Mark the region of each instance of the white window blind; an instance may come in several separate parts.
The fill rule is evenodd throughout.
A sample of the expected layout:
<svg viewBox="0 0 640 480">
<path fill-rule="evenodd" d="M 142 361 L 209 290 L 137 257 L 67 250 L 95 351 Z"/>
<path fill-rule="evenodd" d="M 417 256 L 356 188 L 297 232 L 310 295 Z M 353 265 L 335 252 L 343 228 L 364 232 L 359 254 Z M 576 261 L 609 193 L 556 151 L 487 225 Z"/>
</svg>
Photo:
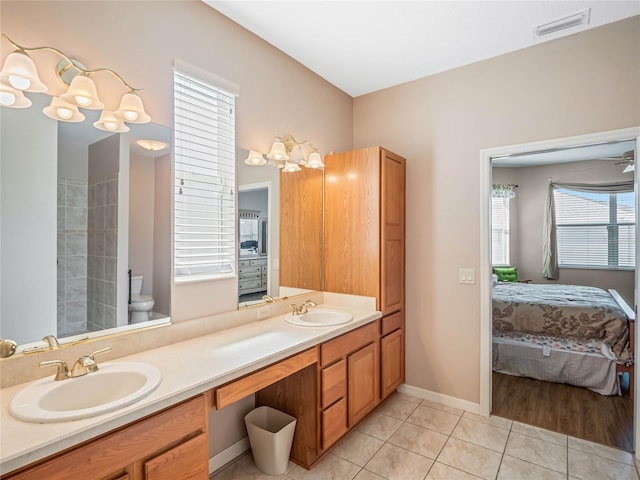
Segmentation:
<svg viewBox="0 0 640 480">
<path fill-rule="evenodd" d="M 565 189 L 556 189 L 554 193 L 557 232 L 558 264 L 562 267 L 583 267 L 618 269 L 635 268 L 635 198 L 633 192 L 615 193 L 603 193 L 581 192 Z"/>
<path fill-rule="evenodd" d="M 510 231 L 509 210 L 509 198 L 494 198 L 492 200 L 492 265 L 509 265 L 510 261 L 509 256 Z"/>
<path fill-rule="evenodd" d="M 175 174 L 175 218 L 174 261 L 176 281 L 206 279 L 234 274 L 236 261 L 235 190 L 235 128 L 234 95 L 189 75 L 176 70 L 174 74 Z"/>
</svg>

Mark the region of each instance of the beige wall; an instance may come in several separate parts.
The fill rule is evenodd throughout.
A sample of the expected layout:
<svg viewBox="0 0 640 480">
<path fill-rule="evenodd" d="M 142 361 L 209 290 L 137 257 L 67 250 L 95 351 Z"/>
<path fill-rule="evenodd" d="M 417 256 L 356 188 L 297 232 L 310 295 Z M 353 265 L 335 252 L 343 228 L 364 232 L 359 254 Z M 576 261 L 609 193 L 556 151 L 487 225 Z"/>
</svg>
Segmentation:
<svg viewBox="0 0 640 480">
<path fill-rule="evenodd" d="M 629 19 L 354 99 L 354 148 L 380 144 L 407 157 L 407 382 L 411 385 L 479 403 L 480 298 L 479 285 L 462 285 L 457 283 L 457 268 L 464 267 L 478 269 L 480 262 L 480 174 L 479 149 L 623 128 L 640 125 L 640 16 Z"/>
<path fill-rule="evenodd" d="M 173 61 L 178 58 L 207 70 L 240 86 L 240 96 L 237 101 L 236 116 L 237 145 L 267 152 L 276 134 L 292 133 L 296 138 L 310 139 L 324 153 L 350 149 L 352 140 L 352 98 L 275 48 L 199 1 L 57 2 L 1 2 L 2 31 L 15 41 L 26 46 L 51 45 L 82 61 L 88 68 L 107 67 L 114 69 L 135 87 L 145 88 L 140 94 L 154 122 L 166 125 L 172 125 Z M 175 286 L 172 293 L 172 318 L 178 321 L 236 309 L 237 282 L 232 280 Z M 111 77 L 104 76 L 95 78 L 103 101 L 109 109 L 117 109 L 123 90 Z M 48 68 L 39 68 L 42 80 L 49 85 L 60 85 L 51 72 L 59 59 L 50 53 L 33 53 L 39 65 L 47 64 Z"/>
<path fill-rule="evenodd" d="M 557 283 L 593 286 L 604 289 L 616 289 L 629 305 L 634 305 L 635 272 L 626 270 L 576 269 L 560 269 L 560 278 L 556 281 L 544 279 L 542 275 L 542 259 L 543 215 L 550 177 L 554 182 L 579 183 L 600 183 L 633 180 L 633 175 L 622 173 L 624 166 L 603 162 L 594 161 L 559 164 L 546 166 L 520 168 L 494 168 L 492 172 L 494 183 L 514 183 L 518 185 L 516 197 L 511 201 L 510 209 L 511 225 L 511 263 L 518 267 L 519 279 L 531 279 L 535 283 Z"/>
</svg>

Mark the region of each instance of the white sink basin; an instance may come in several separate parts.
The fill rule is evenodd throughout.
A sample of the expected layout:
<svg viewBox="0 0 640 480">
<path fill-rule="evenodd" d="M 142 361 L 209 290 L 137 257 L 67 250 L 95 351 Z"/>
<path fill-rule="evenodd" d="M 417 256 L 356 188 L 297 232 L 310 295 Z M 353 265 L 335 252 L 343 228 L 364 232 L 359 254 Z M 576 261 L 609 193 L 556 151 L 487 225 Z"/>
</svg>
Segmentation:
<svg viewBox="0 0 640 480">
<path fill-rule="evenodd" d="M 285 320 L 290 323 L 303 326 L 319 327 L 326 326 L 332 326 L 344 324 L 351 322 L 353 318 L 351 315 L 345 312 L 337 310 L 323 309 L 316 309 L 314 308 L 309 310 L 306 314 L 293 315 L 289 314 L 285 316 Z"/>
<path fill-rule="evenodd" d="M 14 417 L 27 422 L 44 423 L 61 422 L 86 418 L 117 410 L 137 402 L 151 393 L 157 388 L 161 380 L 161 372 L 156 368 L 148 364 L 129 362 L 113 362 L 99 365 L 99 371 L 82 376 L 61 381 L 55 381 L 50 377 L 34 382 L 19 392 L 11 401 L 10 412 Z"/>
</svg>

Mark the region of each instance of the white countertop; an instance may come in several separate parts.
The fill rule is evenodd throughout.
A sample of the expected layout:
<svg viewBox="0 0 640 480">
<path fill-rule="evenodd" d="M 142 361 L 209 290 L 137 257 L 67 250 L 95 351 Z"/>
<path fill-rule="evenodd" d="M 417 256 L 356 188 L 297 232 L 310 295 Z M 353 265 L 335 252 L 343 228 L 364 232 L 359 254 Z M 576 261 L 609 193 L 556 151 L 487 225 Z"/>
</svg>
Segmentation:
<svg viewBox="0 0 640 480">
<path fill-rule="evenodd" d="M 141 418 L 309 348 L 381 317 L 382 313 L 322 303 L 319 307 L 347 311 L 354 317 L 352 323 L 331 327 L 306 327 L 289 324 L 282 315 L 186 341 L 169 345 L 120 358 L 114 361 L 143 362 L 157 367 L 162 372 L 162 380 L 159 386 L 152 394 L 136 403 L 120 410 L 91 418 L 66 422 L 42 424 L 23 422 L 12 417 L 9 412 L 9 404 L 16 393 L 26 387 L 28 383 L 17 385 L 0 390 L 0 473 L 4 474 Z"/>
</svg>

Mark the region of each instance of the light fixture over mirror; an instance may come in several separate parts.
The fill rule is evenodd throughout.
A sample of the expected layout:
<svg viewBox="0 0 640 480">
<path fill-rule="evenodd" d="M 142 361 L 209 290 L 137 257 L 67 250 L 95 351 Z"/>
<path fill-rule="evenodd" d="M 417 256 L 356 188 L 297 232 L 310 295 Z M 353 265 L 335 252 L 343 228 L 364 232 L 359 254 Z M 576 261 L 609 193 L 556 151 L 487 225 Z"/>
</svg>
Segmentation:
<svg viewBox="0 0 640 480">
<path fill-rule="evenodd" d="M 102 110 L 101 119 L 93 124 L 96 128 L 110 132 L 126 132 L 130 130 L 123 122 L 140 124 L 150 122 L 151 118 L 145 111 L 142 101 L 137 93 L 140 89 L 132 88 L 117 72 L 106 68 L 88 69 L 78 61 L 70 58 L 58 49 L 51 47 L 25 47 L 17 44 L 4 34 L 1 36 L 17 50 L 7 56 L 0 74 L 0 106 L 11 108 L 28 108 L 33 103 L 24 96 L 24 92 L 46 92 L 49 88 L 40 80 L 36 64 L 27 52 L 47 51 L 52 52 L 62 57 L 56 68 L 57 77 L 68 87 L 67 91 L 58 97 L 53 97 L 50 105 L 42 110 L 46 115 L 58 121 L 67 122 L 79 122 L 84 120 L 84 116 L 78 109 Z M 123 96 L 117 111 L 104 110 L 104 105 L 98 96 L 97 89 L 92 77 L 99 72 L 105 72 L 115 76 L 128 90 Z"/>
<path fill-rule="evenodd" d="M 276 135 L 276 141 L 273 143 L 270 152 L 265 156 L 269 159 L 269 163 L 265 160 L 262 153 L 251 150 L 245 161 L 246 164 L 253 166 L 261 166 L 268 163 L 270 166 L 282 169 L 285 173 L 301 171 L 300 165 L 313 169 L 323 168 L 324 164 L 317 148 L 307 140 L 299 142 L 290 134 L 281 137 Z"/>
</svg>

